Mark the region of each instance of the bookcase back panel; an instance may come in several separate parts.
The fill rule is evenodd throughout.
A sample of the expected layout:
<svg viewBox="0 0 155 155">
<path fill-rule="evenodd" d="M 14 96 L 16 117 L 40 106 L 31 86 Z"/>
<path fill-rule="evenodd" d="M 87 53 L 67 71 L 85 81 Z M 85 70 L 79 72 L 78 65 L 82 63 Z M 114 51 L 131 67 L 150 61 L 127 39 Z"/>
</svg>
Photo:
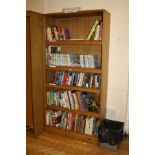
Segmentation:
<svg viewBox="0 0 155 155">
<path fill-rule="evenodd" d="M 70 17 L 64 18 L 66 17 L 62 18 L 63 17 L 59 18 L 54 18 L 48 17 L 47 20 L 47 26 L 54 25 L 56 25 L 60 27 L 68 28 L 70 32 L 71 38 L 72 39 L 85 39 L 94 23 L 96 19 L 100 19 L 101 21 L 102 17 L 103 16 L 95 15 L 93 16 L 88 16 L 74 17 Z"/>
</svg>

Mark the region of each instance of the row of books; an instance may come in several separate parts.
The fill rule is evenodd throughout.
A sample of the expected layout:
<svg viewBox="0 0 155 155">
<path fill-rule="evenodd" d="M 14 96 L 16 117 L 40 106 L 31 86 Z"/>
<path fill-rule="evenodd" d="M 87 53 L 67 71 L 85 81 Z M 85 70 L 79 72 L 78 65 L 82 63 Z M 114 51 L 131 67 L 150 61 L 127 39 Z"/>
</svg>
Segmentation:
<svg viewBox="0 0 155 155">
<path fill-rule="evenodd" d="M 52 25 L 48 27 L 47 28 L 47 40 L 51 42 L 53 41 L 60 40 L 67 40 L 71 38 L 69 29 L 68 28 L 60 27 L 56 25 Z"/>
<path fill-rule="evenodd" d="M 55 111 L 50 110 L 46 111 L 46 125 L 55 127 L 64 129 L 73 131 L 78 132 L 85 134 L 97 136 L 98 135 L 98 131 L 99 121 L 94 117 L 84 116 L 68 112 L 56 111 Z"/>
<path fill-rule="evenodd" d="M 95 88 L 99 88 L 100 86 L 100 75 L 96 74 L 76 72 L 64 71 L 56 71 L 55 76 L 53 83 L 59 85 L 66 85 L 75 86 L 84 87 Z"/>
<path fill-rule="evenodd" d="M 72 90 L 67 91 L 63 91 L 49 90 L 51 91 L 47 91 L 47 103 L 48 105 L 52 105 L 59 106 L 71 109 L 85 111 L 89 111 L 98 112 L 99 110 L 99 105 L 96 99 L 92 94 L 85 92 L 76 91 Z"/>
<path fill-rule="evenodd" d="M 86 40 L 101 40 L 102 38 L 102 33 L 103 29 L 102 31 L 103 27 L 103 22 L 101 20 L 97 19 L 96 19 L 93 25 L 86 38 Z"/>
<path fill-rule="evenodd" d="M 100 67 L 98 62 L 98 58 L 97 55 L 88 55 L 74 54 L 70 54 L 73 52 L 69 52 L 65 54 L 66 53 L 61 53 L 61 48 L 59 47 L 51 48 L 51 46 L 49 46 L 46 50 L 46 64 L 50 66 L 71 66 L 87 68 L 98 68 Z"/>
</svg>

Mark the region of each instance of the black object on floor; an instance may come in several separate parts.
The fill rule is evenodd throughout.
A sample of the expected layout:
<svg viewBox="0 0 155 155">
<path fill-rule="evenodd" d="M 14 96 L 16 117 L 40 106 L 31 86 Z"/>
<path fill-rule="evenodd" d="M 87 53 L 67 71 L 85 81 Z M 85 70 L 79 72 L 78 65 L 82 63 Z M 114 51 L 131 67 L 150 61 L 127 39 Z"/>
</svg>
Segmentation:
<svg viewBox="0 0 155 155">
<path fill-rule="evenodd" d="M 99 126 L 98 131 L 98 137 L 100 144 L 103 143 L 109 143 L 107 144 L 115 146 L 117 145 L 122 141 L 123 137 L 123 131 L 124 123 L 122 122 L 116 121 L 105 119 L 101 125 Z"/>
</svg>

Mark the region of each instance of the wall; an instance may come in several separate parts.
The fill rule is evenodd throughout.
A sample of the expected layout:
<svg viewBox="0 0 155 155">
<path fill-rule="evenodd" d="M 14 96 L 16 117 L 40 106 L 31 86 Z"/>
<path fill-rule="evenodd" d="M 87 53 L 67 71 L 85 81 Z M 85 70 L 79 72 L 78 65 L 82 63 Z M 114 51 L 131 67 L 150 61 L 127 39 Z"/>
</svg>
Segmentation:
<svg viewBox="0 0 155 155">
<path fill-rule="evenodd" d="M 30 10 L 41 13 L 44 13 L 44 0 L 26 0 L 26 10 Z"/>
<path fill-rule="evenodd" d="M 105 9 L 111 13 L 111 18 L 110 37 L 110 41 L 109 62 L 109 73 L 108 90 L 107 111 L 107 118 L 121 121 L 125 121 L 126 119 L 126 111 L 128 100 L 128 70 L 129 72 L 128 65 L 128 51 L 129 47 L 128 44 L 129 40 L 128 35 L 128 24 L 129 26 L 128 19 L 128 0 L 44 0 L 44 13 L 61 12 L 62 8 L 69 7 L 78 7 L 80 6 L 82 10 L 101 9 Z M 38 0 L 36 4 L 37 6 L 38 4 Z"/>
</svg>

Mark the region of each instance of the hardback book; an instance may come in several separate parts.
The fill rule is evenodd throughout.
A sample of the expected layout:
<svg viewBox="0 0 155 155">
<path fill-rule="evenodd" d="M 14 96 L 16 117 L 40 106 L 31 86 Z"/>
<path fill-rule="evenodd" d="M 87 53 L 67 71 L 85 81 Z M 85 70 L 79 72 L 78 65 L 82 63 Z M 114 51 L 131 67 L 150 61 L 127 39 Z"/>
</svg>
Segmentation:
<svg viewBox="0 0 155 155">
<path fill-rule="evenodd" d="M 61 83 L 62 85 L 66 85 L 67 83 L 67 79 L 68 75 L 67 72 L 64 72 L 63 78 Z"/>
<path fill-rule="evenodd" d="M 66 108 L 70 108 L 69 109 L 71 108 L 68 96 L 67 91 L 64 91 L 64 96 L 66 104 Z"/>
<path fill-rule="evenodd" d="M 58 40 L 61 40 L 61 29 L 62 28 L 58 27 Z"/>
<path fill-rule="evenodd" d="M 69 91 L 67 91 L 69 99 L 71 109 L 75 109 L 74 106 L 74 102 L 73 97 L 70 89 Z"/>
<path fill-rule="evenodd" d="M 77 86 L 78 82 L 78 78 L 79 74 L 77 71 L 74 75 L 73 85 L 76 86 Z"/>
<path fill-rule="evenodd" d="M 93 55 L 90 55 L 90 68 L 95 68 L 94 62 L 94 58 Z"/>
<path fill-rule="evenodd" d="M 92 62 L 91 59 L 91 55 L 89 55 L 91 54 L 87 55 L 88 61 L 88 68 L 91 68 L 92 64 L 91 66 Z"/>
<path fill-rule="evenodd" d="M 88 116 L 86 117 L 85 130 L 85 134 L 92 135 L 93 129 L 93 127 L 94 117 L 90 117 Z"/>
<path fill-rule="evenodd" d="M 93 84 L 93 74 L 90 75 L 90 80 L 89 87 L 92 88 Z"/>
<path fill-rule="evenodd" d="M 100 40 L 100 27 L 101 27 L 99 23 L 96 27 L 95 32 L 94 40 Z"/>
<path fill-rule="evenodd" d="M 50 114 L 48 109 L 46 112 L 46 125 L 50 125 Z"/>
<path fill-rule="evenodd" d="M 59 98 L 60 106 L 63 107 L 64 107 L 63 98 L 63 91 L 60 91 L 59 94 Z"/>
<path fill-rule="evenodd" d="M 47 91 L 47 104 L 50 105 L 51 105 L 51 98 L 50 91 Z"/>
<path fill-rule="evenodd" d="M 76 86 L 82 86 L 83 79 L 84 75 L 84 73 L 79 73 L 80 75 L 79 76 L 78 85 Z"/>
<path fill-rule="evenodd" d="M 80 67 L 82 67 L 83 69 L 84 65 L 84 56 L 82 55 L 80 55 Z"/>
<path fill-rule="evenodd" d="M 97 55 L 94 55 L 94 62 L 95 68 L 99 68 L 98 60 Z"/>
<path fill-rule="evenodd" d="M 54 79 L 54 84 L 58 84 L 59 71 L 56 71 Z"/>
<path fill-rule="evenodd" d="M 55 112 L 54 111 L 50 111 L 50 126 L 56 126 L 56 119 Z"/>
<path fill-rule="evenodd" d="M 74 102 L 74 107 L 77 111 L 79 109 L 78 98 L 77 100 L 76 92 L 72 92 L 72 94 Z"/>
<path fill-rule="evenodd" d="M 81 133 L 84 133 L 85 121 L 85 116 L 80 116 L 79 125 L 78 131 Z"/>
<path fill-rule="evenodd" d="M 47 27 L 47 40 L 51 42 L 52 41 L 52 37 L 51 32 L 52 34 L 51 29 L 50 27 Z"/>
<path fill-rule="evenodd" d="M 60 128 L 66 129 L 67 121 L 68 113 L 67 112 L 63 112 L 60 124 Z"/>
<path fill-rule="evenodd" d="M 91 37 L 94 32 L 96 27 L 100 22 L 100 20 L 96 19 L 96 20 L 93 25 L 91 29 L 86 38 L 86 40 L 90 40 Z"/>
<path fill-rule="evenodd" d="M 74 114 L 72 113 L 70 113 L 70 123 L 69 130 L 72 130 L 73 128 L 73 120 Z"/>
<path fill-rule="evenodd" d="M 52 41 L 55 41 L 56 39 L 54 29 L 54 25 L 51 25 L 51 31 Z"/>
<path fill-rule="evenodd" d="M 77 131 L 78 127 L 78 115 L 76 113 L 74 116 L 74 123 L 73 121 L 74 125 L 74 129 L 72 130 Z"/>
<path fill-rule="evenodd" d="M 66 40 L 65 33 L 65 31 L 63 27 L 61 28 L 62 32 L 62 36 L 63 40 Z"/>
<path fill-rule="evenodd" d="M 77 91 L 76 94 L 79 106 L 79 109 L 84 111 L 85 110 L 82 102 L 81 93 L 80 91 Z"/>
<path fill-rule="evenodd" d="M 73 54 L 69 54 L 70 58 L 70 66 L 74 66 Z"/>
<path fill-rule="evenodd" d="M 56 92 L 51 93 L 53 94 L 53 105 L 57 105 L 57 99 Z"/>
<path fill-rule="evenodd" d="M 82 101 L 85 111 L 90 111 L 88 110 L 89 98 L 88 93 L 84 92 L 80 94 L 82 95 L 81 99 L 82 97 Z"/>
<path fill-rule="evenodd" d="M 98 136 L 98 131 L 99 123 L 99 119 L 98 121 L 95 117 L 93 123 L 93 130 L 92 135 L 94 136 Z"/>
<path fill-rule="evenodd" d="M 62 107 L 63 107 L 67 108 L 68 106 L 66 102 L 65 96 L 64 95 L 64 91 L 63 93 L 62 103 Z"/>
<path fill-rule="evenodd" d="M 84 55 L 84 63 L 86 68 L 90 67 L 89 66 L 88 61 L 88 55 Z"/>
<path fill-rule="evenodd" d="M 51 105 L 54 105 L 54 98 L 53 91 L 50 92 L 50 97 Z"/>
<path fill-rule="evenodd" d="M 55 40 L 58 40 L 58 33 L 57 26 L 54 26 L 53 28 L 54 30 Z"/>
</svg>

